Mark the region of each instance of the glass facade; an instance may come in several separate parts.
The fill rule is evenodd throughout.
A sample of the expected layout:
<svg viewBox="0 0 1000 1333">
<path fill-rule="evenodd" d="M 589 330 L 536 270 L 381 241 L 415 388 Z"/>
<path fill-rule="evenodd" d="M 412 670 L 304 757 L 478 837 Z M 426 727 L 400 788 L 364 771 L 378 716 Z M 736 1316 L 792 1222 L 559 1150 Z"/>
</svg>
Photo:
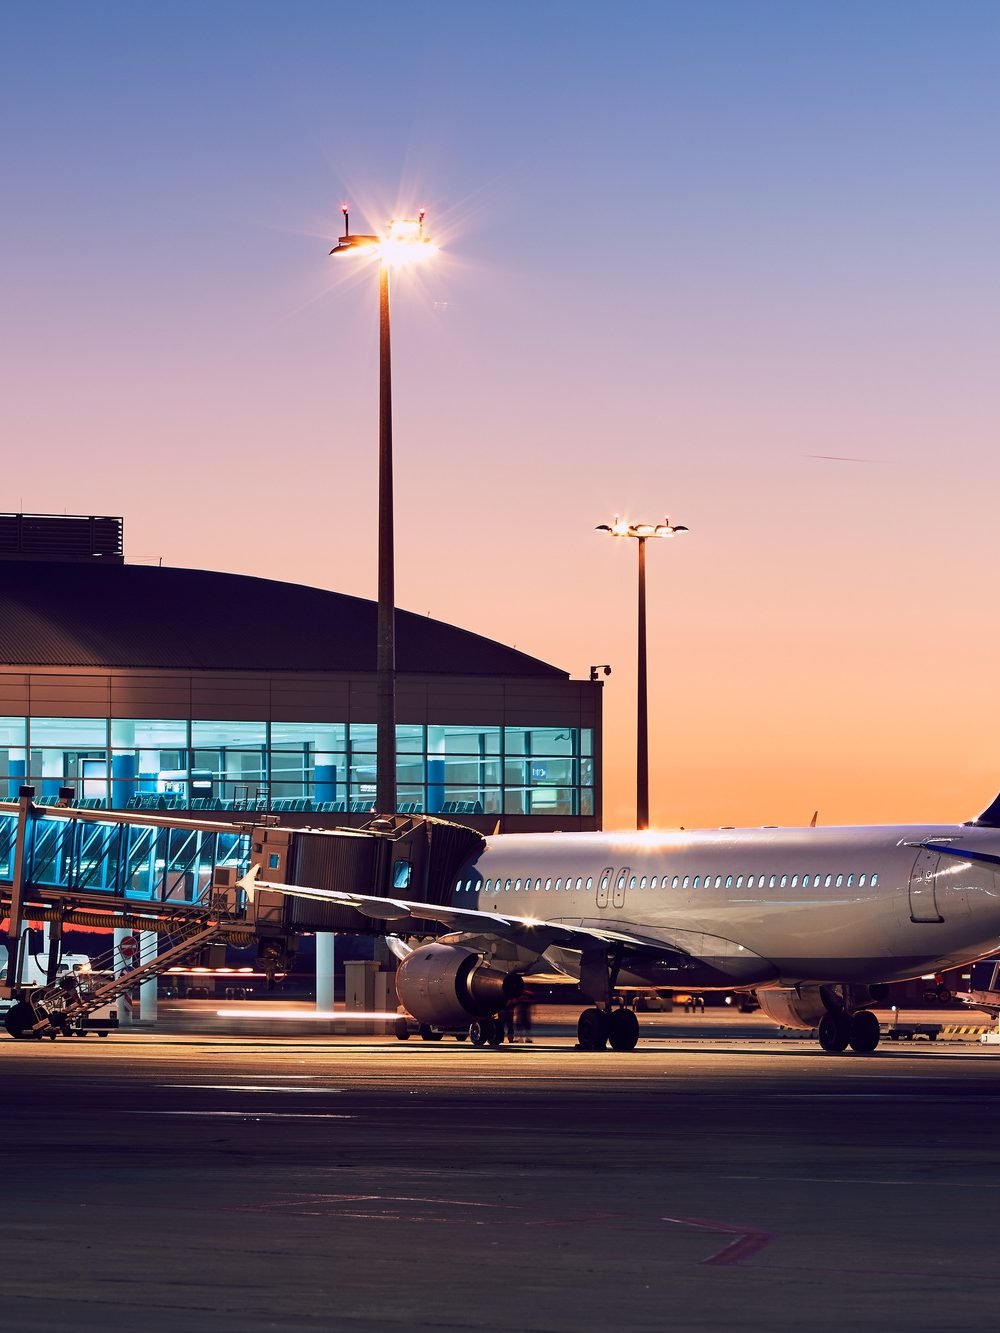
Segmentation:
<svg viewBox="0 0 1000 1333">
<path fill-rule="evenodd" d="M 50 717 L 0 717 L 0 798 L 15 799 L 20 785 L 33 784 L 39 803 L 56 801 L 61 786 L 73 786 L 77 804 L 86 808 L 137 809 L 267 809 L 277 812 L 368 812 L 375 797 L 376 727 L 371 723 L 318 723 Z M 593 732 L 589 728 L 399 724 L 397 728 L 398 808 L 402 813 L 575 816 L 594 814 Z"/>
</svg>

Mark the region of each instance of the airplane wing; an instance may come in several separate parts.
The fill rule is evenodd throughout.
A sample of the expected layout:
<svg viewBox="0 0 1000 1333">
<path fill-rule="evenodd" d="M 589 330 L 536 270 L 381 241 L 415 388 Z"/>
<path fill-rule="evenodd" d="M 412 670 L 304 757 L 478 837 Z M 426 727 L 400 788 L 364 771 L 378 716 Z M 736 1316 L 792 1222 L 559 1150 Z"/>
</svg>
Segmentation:
<svg viewBox="0 0 1000 1333">
<path fill-rule="evenodd" d="M 1000 855 L 955 846 L 943 840 L 931 839 L 920 843 L 906 845 L 915 845 L 923 849 L 960 860 L 996 867 L 1000 867 Z"/>
<path fill-rule="evenodd" d="M 540 953 L 555 943 L 570 948 L 580 948 L 590 941 L 648 950 L 663 954 L 687 957 L 683 951 L 658 940 L 642 936 L 638 933 L 576 924 L 563 924 L 540 919 L 391 898 L 376 897 L 348 891 L 323 889 L 267 881 L 259 878 L 259 866 L 254 866 L 236 885 L 246 892 L 250 902 L 258 890 L 352 907 L 373 918 L 397 923 L 409 920 L 434 922 L 454 931 L 480 936 L 487 935 L 527 946 Z"/>
</svg>

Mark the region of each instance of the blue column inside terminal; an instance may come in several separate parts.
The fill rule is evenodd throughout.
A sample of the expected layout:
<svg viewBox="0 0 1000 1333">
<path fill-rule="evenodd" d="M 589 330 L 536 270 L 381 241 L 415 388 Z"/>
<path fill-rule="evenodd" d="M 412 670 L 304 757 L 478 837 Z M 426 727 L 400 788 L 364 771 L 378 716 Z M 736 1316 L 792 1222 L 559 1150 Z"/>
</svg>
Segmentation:
<svg viewBox="0 0 1000 1333">
<path fill-rule="evenodd" d="M 445 800 L 445 763 L 443 759 L 429 757 L 427 763 L 427 813 L 439 813 Z"/>
<path fill-rule="evenodd" d="M 317 801 L 329 801 L 337 799 L 337 768 L 335 764 L 326 764 L 316 763 L 314 771 L 315 777 L 315 790 L 312 797 Z"/>
<path fill-rule="evenodd" d="M 136 793 L 136 757 L 133 753 L 113 754 L 112 763 L 112 786 L 111 793 L 112 805 L 117 808 L 124 808 L 128 802 Z"/>
</svg>

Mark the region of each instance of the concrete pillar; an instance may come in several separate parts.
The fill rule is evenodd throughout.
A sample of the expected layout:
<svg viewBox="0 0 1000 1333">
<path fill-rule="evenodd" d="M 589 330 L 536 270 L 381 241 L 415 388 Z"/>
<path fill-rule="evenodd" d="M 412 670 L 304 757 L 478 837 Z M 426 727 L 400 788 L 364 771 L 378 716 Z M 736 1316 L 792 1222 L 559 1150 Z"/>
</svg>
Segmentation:
<svg viewBox="0 0 1000 1333">
<path fill-rule="evenodd" d="M 119 1026 L 126 1027 L 131 1024 L 133 1013 L 130 997 L 123 993 L 116 1001 Z M 129 929 L 114 927 L 114 969 L 117 976 L 125 968 L 126 964 L 118 951 L 118 946 L 125 937 L 134 933 Z"/>
<path fill-rule="evenodd" d="M 334 1007 L 334 975 L 335 953 L 335 934 L 328 932 L 320 932 L 315 935 L 316 969 L 316 1008 L 318 1012 L 332 1011 Z"/>
<path fill-rule="evenodd" d="M 141 983 L 139 1017 L 144 1024 L 155 1024 L 157 1017 L 157 995 L 158 977 L 154 976 Z M 158 947 L 158 938 L 155 932 L 142 932 L 138 937 L 140 941 L 140 957 L 144 963 L 150 961 L 155 957 Z"/>
</svg>

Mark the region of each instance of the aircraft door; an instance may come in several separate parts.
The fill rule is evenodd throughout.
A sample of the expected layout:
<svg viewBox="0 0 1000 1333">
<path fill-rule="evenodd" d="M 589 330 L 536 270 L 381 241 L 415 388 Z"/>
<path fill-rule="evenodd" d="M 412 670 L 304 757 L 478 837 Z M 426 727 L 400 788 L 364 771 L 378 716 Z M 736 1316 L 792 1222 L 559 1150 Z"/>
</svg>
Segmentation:
<svg viewBox="0 0 1000 1333">
<path fill-rule="evenodd" d="M 614 878 L 612 902 L 615 909 L 620 909 L 624 907 L 626 889 L 629 883 L 631 872 L 628 866 L 622 868 Z"/>
<path fill-rule="evenodd" d="M 941 856 L 923 847 L 918 853 L 910 875 L 909 888 L 910 920 L 915 923 L 941 923 L 944 919 L 939 910 L 936 892 L 935 877 Z"/>
<path fill-rule="evenodd" d="M 598 909 L 603 909 L 607 908 L 609 900 L 611 882 L 614 872 L 612 867 L 608 867 L 602 870 L 598 883 L 596 894 L 596 905 Z"/>
</svg>

